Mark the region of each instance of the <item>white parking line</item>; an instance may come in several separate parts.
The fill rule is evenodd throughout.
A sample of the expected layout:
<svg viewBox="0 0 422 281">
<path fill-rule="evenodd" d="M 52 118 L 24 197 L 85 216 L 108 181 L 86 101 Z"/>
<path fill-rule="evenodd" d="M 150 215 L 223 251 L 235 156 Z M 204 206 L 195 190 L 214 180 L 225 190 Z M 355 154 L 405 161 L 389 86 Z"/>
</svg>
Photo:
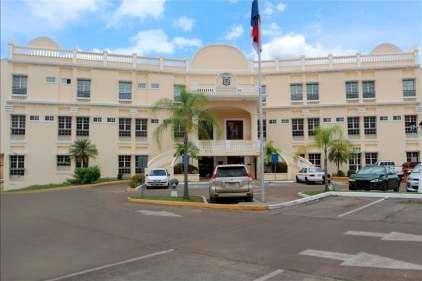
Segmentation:
<svg viewBox="0 0 422 281">
<path fill-rule="evenodd" d="M 56 281 L 85 274 L 88 273 L 97 271 L 112 267 L 119 265 L 125 264 L 141 260 L 149 258 L 156 256 L 167 254 L 175 250 L 173 249 L 168 249 L 170 250 L 166 250 L 157 252 L 142 256 L 133 258 L 118 262 L 101 266 L 96 267 L 73 273 L 65 275 L 60 276 L 56 278 L 45 280 L 46 281 Z"/>
<path fill-rule="evenodd" d="M 254 280 L 255 281 L 264 281 L 268 280 L 277 275 L 283 272 L 285 270 L 279 269 L 276 270 L 265 275 L 259 278 Z"/>
<path fill-rule="evenodd" d="M 387 198 L 385 197 L 383 198 L 382 198 L 378 200 L 374 201 L 370 203 L 360 207 L 344 213 L 337 216 L 339 217 L 343 217 L 347 215 L 351 214 L 366 208 L 370 206 L 374 205 L 381 202 Z"/>
</svg>

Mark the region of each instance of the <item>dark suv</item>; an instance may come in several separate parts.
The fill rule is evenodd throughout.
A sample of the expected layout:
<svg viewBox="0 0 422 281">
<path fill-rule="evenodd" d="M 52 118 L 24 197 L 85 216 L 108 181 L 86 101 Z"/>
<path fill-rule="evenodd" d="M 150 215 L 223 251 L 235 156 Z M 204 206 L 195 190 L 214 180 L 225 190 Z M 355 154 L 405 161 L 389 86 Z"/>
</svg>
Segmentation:
<svg viewBox="0 0 422 281">
<path fill-rule="evenodd" d="M 354 175 L 350 176 L 349 181 L 349 190 L 383 190 L 381 191 L 393 190 L 397 192 L 399 191 L 400 184 L 400 180 L 396 173 L 394 169 L 388 166 L 365 166 Z"/>
</svg>

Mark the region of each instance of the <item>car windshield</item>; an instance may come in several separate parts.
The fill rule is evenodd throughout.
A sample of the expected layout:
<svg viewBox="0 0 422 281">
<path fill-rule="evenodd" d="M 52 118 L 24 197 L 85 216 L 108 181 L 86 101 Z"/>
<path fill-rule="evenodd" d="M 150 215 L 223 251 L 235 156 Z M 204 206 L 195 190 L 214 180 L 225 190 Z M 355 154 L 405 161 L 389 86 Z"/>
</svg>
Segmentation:
<svg viewBox="0 0 422 281">
<path fill-rule="evenodd" d="M 370 174 L 376 174 L 385 173 L 385 169 L 384 167 L 376 166 L 371 166 L 369 167 L 365 167 L 361 169 L 361 170 L 357 173 L 361 175 Z"/>
<path fill-rule="evenodd" d="M 232 167 L 221 167 L 217 168 L 216 175 L 216 177 L 244 177 L 248 176 L 246 169 L 242 166 L 234 166 Z"/>
<path fill-rule="evenodd" d="M 164 170 L 152 170 L 150 173 L 151 176 L 166 176 L 166 171 Z"/>
<path fill-rule="evenodd" d="M 421 173 L 422 171 L 422 165 L 417 165 L 412 171 L 412 173 Z"/>
<path fill-rule="evenodd" d="M 309 170 L 308 171 L 312 173 L 319 172 L 324 172 L 323 169 L 317 167 L 315 168 L 309 168 Z"/>
</svg>

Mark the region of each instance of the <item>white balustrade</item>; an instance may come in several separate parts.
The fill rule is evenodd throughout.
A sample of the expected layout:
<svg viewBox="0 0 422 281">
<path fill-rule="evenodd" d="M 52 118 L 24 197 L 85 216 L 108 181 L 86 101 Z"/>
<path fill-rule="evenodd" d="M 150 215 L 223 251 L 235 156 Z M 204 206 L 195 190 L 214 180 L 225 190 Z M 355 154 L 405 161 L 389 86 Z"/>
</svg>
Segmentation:
<svg viewBox="0 0 422 281">
<path fill-rule="evenodd" d="M 258 141 L 252 140 L 213 140 L 205 141 L 201 140 L 196 142 L 197 145 L 200 150 L 201 155 L 212 155 L 216 156 L 221 155 L 257 155 L 259 152 L 259 145 Z"/>
</svg>

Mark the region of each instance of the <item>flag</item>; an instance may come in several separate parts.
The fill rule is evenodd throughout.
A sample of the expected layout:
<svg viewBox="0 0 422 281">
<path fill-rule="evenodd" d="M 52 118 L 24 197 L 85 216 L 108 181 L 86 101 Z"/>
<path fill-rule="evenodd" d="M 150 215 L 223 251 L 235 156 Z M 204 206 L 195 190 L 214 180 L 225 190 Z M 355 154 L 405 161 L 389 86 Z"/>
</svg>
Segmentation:
<svg viewBox="0 0 422 281">
<path fill-rule="evenodd" d="M 251 17 L 251 32 L 252 42 L 253 46 L 257 52 L 258 53 L 262 52 L 261 51 L 261 44 L 260 23 L 260 18 L 258 6 L 258 0 L 253 0 L 252 4 Z"/>
</svg>

